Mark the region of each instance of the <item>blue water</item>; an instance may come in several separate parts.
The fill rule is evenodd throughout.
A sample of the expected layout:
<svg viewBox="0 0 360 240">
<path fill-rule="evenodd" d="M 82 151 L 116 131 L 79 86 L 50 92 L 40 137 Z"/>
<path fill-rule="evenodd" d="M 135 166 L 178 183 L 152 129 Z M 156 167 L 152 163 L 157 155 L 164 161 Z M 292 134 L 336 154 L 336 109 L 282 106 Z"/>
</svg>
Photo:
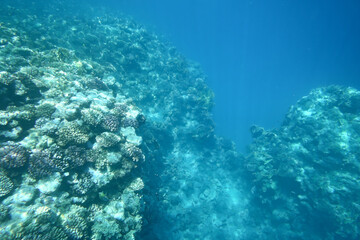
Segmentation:
<svg viewBox="0 0 360 240">
<path fill-rule="evenodd" d="M 215 102 L 214 115 L 217 133 L 235 141 L 241 152 L 250 141 L 249 125 L 256 124 L 269 128 L 278 127 L 290 105 L 295 103 L 300 97 L 306 95 L 312 88 L 336 84 L 360 88 L 360 2 L 356 0 L 343 1 L 331 0 L 321 0 L 317 1 L 305 0 L 288 1 L 284 0 L 267 1 L 221 0 L 188 0 L 176 1 L 156 0 L 152 1 L 128 0 L 109 1 L 105 3 L 130 15 L 170 41 L 188 58 L 199 62 L 208 78 L 207 82 L 215 93 Z"/>
</svg>

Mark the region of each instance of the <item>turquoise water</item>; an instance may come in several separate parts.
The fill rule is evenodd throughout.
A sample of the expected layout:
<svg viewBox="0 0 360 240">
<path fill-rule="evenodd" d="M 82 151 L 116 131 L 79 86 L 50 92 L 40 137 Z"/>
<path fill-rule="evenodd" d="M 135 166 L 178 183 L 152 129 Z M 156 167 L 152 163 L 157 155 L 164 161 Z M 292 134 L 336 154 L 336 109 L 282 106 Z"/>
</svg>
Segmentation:
<svg viewBox="0 0 360 240">
<path fill-rule="evenodd" d="M 359 239 L 360 197 L 359 193 L 360 121 L 359 60 L 359 4 L 355 2 L 320 1 L 315 4 L 307 1 L 261 3 L 257 1 L 178 1 L 117 1 L 3 1 L 0 10 L 0 239 L 38 240 L 59 239 L 230 239 Z"/>
</svg>

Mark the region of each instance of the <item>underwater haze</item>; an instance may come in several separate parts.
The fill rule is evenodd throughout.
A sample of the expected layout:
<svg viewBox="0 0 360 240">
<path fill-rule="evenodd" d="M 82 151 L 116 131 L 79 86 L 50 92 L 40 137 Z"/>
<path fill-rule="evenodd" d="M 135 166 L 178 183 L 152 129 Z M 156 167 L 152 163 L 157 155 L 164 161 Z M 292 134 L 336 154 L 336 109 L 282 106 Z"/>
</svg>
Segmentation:
<svg viewBox="0 0 360 240">
<path fill-rule="evenodd" d="M 306 240 L 356 240 L 360 238 L 360 18 L 360 4 L 356 1 L 232 1 L 198 0 L 168 1 L 110 0 L 106 1 L 36 0 L 1 0 L 0 12 L 0 240 L 7 240 L 160 240 L 164 239 L 245 240 L 301 239 Z"/>
<path fill-rule="evenodd" d="M 286 1 L 282 0 L 268 1 L 202 0 L 166 1 L 162 0 L 148 1 L 135 0 L 131 1 L 108 1 L 113 6 L 119 8 L 144 24 L 154 28 L 157 33 L 163 35 L 169 40 L 187 57 L 200 63 L 207 77 L 207 82 L 215 93 L 214 115 L 217 133 L 235 141 L 242 152 L 250 142 L 249 125 L 256 124 L 270 128 L 278 127 L 290 105 L 313 88 L 337 84 L 360 88 L 360 62 L 360 3 L 355 0 L 342 2 L 334 0 L 306 1 Z"/>
</svg>

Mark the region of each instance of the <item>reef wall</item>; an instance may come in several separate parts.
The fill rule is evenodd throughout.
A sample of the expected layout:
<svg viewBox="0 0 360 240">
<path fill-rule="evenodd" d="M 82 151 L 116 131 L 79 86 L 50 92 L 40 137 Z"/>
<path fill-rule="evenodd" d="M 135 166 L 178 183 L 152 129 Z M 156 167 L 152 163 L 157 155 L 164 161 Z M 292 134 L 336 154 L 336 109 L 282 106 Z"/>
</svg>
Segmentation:
<svg viewBox="0 0 360 240">
<path fill-rule="evenodd" d="M 360 216 L 360 187 L 359 183 L 360 171 L 360 92 L 352 88 L 332 86 L 313 90 L 309 95 L 299 100 L 296 105 L 291 107 L 281 128 L 276 130 L 268 131 L 256 126 L 251 128 L 254 140 L 250 147 L 250 154 L 246 157 L 244 166 L 248 171 L 249 184 L 252 188 L 251 213 L 258 219 L 263 219 L 257 223 L 259 232 L 256 238 L 268 239 L 358 239 L 360 234 L 359 220 Z"/>
<path fill-rule="evenodd" d="M 238 157 L 233 144 L 216 137 L 210 111 L 213 104 L 213 93 L 206 87 L 204 75 L 196 64 L 188 61 L 172 47 L 161 42 L 157 37 L 126 17 L 116 17 L 104 11 L 59 2 L 33 3 L 16 1 L 1 5 L 0 96 L 3 100 L 0 107 L 1 173 L 1 204 L 2 213 L 0 235 L 2 239 L 58 239 L 132 239 L 143 229 L 137 237 L 145 239 L 181 239 L 233 235 L 242 218 L 231 218 L 234 214 L 232 206 L 240 207 L 245 202 L 229 201 L 226 184 L 235 184 L 226 178 L 226 170 L 219 167 Z M 230 230 L 220 228 L 228 221 L 234 221 Z M 215 210 L 220 205 L 221 211 Z"/>
<path fill-rule="evenodd" d="M 1 5 L 1 20 L 0 77 L 1 93 L 0 121 L 1 215 L 0 239 L 133 239 L 135 233 L 141 229 L 142 219 L 140 212 L 142 204 L 140 190 L 145 186 L 136 167 L 144 161 L 144 156 L 139 146 L 143 139 L 136 134 L 136 130 L 145 120 L 141 112 L 130 99 L 117 91 L 120 85 L 112 74 L 115 70 L 94 61 L 90 58 L 79 58 L 75 48 L 70 48 L 61 42 L 72 41 L 66 37 L 66 31 L 82 34 L 80 20 L 75 17 L 67 21 L 62 18 L 59 9 L 48 8 L 44 9 L 31 8 L 22 9 L 20 6 Z"/>
</svg>

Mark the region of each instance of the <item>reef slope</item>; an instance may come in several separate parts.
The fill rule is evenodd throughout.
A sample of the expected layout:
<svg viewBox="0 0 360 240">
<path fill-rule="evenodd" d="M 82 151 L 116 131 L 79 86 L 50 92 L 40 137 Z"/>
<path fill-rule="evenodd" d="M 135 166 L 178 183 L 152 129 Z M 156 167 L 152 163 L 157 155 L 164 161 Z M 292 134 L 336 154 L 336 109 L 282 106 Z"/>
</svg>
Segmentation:
<svg viewBox="0 0 360 240">
<path fill-rule="evenodd" d="M 290 109 L 281 128 L 275 130 L 267 131 L 262 128 L 255 126 L 251 128 L 254 140 L 250 147 L 250 154 L 246 157 L 244 167 L 248 172 L 249 185 L 252 186 L 252 196 L 251 204 L 253 219 L 263 219 L 258 224 L 258 234 L 255 238 L 268 239 L 359 239 L 360 195 L 359 187 L 360 168 L 360 92 L 352 88 L 331 86 L 324 88 L 314 89 L 309 95 L 302 98 Z"/>
<path fill-rule="evenodd" d="M 185 59 L 172 47 L 162 42 L 156 36 L 126 17 L 118 17 L 100 9 L 93 10 L 82 5 L 74 6 L 67 2 L 25 3 L 18 0 L 1 4 L 0 95 L 3 100 L 0 105 L 1 202 L 0 235 L 2 239 L 79 239 L 133 239 L 138 233 L 138 238 L 149 239 L 185 239 L 241 236 L 243 230 L 238 228 L 246 212 L 232 210 L 243 208 L 242 191 L 234 187 L 237 183 L 227 178 L 227 163 L 238 162 L 239 158 L 232 143 L 216 137 L 210 111 L 213 104 L 213 93 L 206 87 L 204 75 L 198 65 Z"/>
</svg>

